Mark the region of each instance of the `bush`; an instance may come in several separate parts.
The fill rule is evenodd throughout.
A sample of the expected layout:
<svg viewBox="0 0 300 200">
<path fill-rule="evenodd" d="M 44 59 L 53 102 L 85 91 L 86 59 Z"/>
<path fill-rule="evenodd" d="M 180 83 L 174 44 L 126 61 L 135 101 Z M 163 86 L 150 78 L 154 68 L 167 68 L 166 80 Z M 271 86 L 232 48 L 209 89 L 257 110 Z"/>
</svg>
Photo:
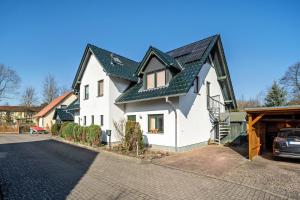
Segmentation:
<svg viewBox="0 0 300 200">
<path fill-rule="evenodd" d="M 69 140 L 73 139 L 73 131 L 75 124 L 76 123 L 69 123 L 63 128 L 62 132 L 62 136 L 66 139 Z"/>
<path fill-rule="evenodd" d="M 64 128 L 71 122 L 63 122 L 60 127 L 59 133 L 61 137 L 64 137 L 63 132 Z"/>
<path fill-rule="evenodd" d="M 90 145 L 94 145 L 99 146 L 101 141 L 100 139 L 101 137 L 101 130 L 100 126 L 96 125 L 92 125 L 88 127 L 87 128 L 86 137 L 87 141 Z"/>
<path fill-rule="evenodd" d="M 138 143 L 139 148 L 141 151 L 144 147 L 143 138 L 142 132 L 140 126 L 138 122 L 131 121 L 127 121 L 126 123 L 125 130 L 125 146 L 128 151 L 135 151 L 136 149 L 136 143 Z"/>
<path fill-rule="evenodd" d="M 73 132 L 73 137 L 74 141 L 76 141 L 77 142 L 81 140 L 81 133 L 82 131 L 81 126 L 76 124 L 74 127 Z"/>
<path fill-rule="evenodd" d="M 82 127 L 81 125 L 80 130 L 80 134 L 81 132 L 80 137 L 81 142 L 85 143 L 86 141 L 87 143 L 87 133 L 88 127 Z"/>
<path fill-rule="evenodd" d="M 52 135 L 58 135 L 61 127 L 61 124 L 56 123 L 52 125 L 51 130 Z"/>
</svg>

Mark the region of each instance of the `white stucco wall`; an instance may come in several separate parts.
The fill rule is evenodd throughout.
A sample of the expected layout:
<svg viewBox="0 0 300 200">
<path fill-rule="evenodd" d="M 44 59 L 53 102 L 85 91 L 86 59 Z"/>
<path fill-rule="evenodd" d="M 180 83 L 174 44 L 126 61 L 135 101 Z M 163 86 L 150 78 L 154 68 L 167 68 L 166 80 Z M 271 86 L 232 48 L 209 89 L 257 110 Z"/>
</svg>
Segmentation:
<svg viewBox="0 0 300 200">
<path fill-rule="evenodd" d="M 100 115 L 104 115 L 104 123 L 101 127 L 103 135 L 102 137 L 103 141 L 108 141 L 108 137 L 105 135 L 105 131 L 108 129 L 112 130 L 112 143 L 117 141 L 113 125 L 113 120 L 119 121 L 117 120 L 123 119 L 124 115 L 123 106 L 118 106 L 114 104 L 116 98 L 128 87 L 130 82 L 122 79 L 107 76 L 103 69 L 103 68 L 93 54 L 92 54 L 87 64 L 86 68 L 84 72 L 81 80 L 80 91 L 80 124 L 83 125 L 83 119 L 86 115 L 86 124 L 87 126 L 91 125 L 91 116 L 94 115 L 94 124 L 100 125 Z M 104 92 L 103 96 L 99 97 L 97 96 L 98 86 L 97 84 L 99 80 L 104 80 Z M 84 86 L 89 84 L 89 99 L 87 100 L 84 99 Z"/>
<path fill-rule="evenodd" d="M 192 87 L 186 95 L 179 98 L 178 123 L 179 123 L 178 130 L 178 146 L 180 147 L 200 143 L 207 142 L 213 133 L 212 130 L 213 127 L 209 116 L 209 112 L 207 106 L 206 81 L 210 82 L 210 96 L 220 95 L 220 101 L 224 104 L 224 100 L 220 86 L 217 79 L 217 75 L 214 68 L 209 65 L 210 64 L 205 64 L 202 68 L 199 73 L 199 83 L 200 89 L 198 94 L 194 94 L 194 88 Z"/>
<path fill-rule="evenodd" d="M 126 104 L 126 119 L 128 115 L 136 115 L 136 120 L 140 125 L 143 132 L 144 138 L 144 142 L 149 144 L 173 147 L 175 146 L 175 115 L 170 106 L 165 101 L 165 99 L 160 99 L 156 100 L 142 102 L 130 103 Z M 154 133 L 148 133 L 148 114 L 164 114 L 164 133 L 152 134 Z"/>
</svg>

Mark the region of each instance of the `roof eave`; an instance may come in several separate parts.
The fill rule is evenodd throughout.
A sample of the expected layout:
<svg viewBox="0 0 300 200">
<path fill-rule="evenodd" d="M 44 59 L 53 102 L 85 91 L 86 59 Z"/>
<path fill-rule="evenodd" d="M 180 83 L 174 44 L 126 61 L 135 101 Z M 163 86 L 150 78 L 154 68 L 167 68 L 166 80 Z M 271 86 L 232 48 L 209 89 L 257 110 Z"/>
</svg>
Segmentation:
<svg viewBox="0 0 300 200">
<path fill-rule="evenodd" d="M 163 99 L 167 97 L 174 97 L 186 95 L 188 93 L 179 93 L 181 94 L 168 95 L 156 97 L 148 98 L 143 99 L 133 100 L 118 102 L 117 101 L 114 103 L 118 105 L 123 104 L 129 103 L 140 102 L 148 101 L 152 100 Z"/>
</svg>

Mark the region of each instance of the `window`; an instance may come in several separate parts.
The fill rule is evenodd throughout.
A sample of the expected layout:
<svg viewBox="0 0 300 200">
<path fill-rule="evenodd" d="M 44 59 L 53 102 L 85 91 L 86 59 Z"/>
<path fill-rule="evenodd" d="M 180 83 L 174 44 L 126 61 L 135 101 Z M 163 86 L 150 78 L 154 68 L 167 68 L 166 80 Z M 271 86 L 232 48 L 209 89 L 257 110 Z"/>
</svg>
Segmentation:
<svg viewBox="0 0 300 200">
<path fill-rule="evenodd" d="M 199 76 L 197 76 L 194 81 L 194 93 L 196 93 L 196 95 L 199 91 Z"/>
<path fill-rule="evenodd" d="M 165 86 L 166 78 L 165 70 L 161 71 L 160 71 L 156 73 L 156 87 L 160 87 Z"/>
<path fill-rule="evenodd" d="M 136 119 L 136 115 L 128 115 L 127 118 L 128 121 L 134 121 L 135 123 Z"/>
<path fill-rule="evenodd" d="M 153 133 L 163 133 L 164 129 L 164 118 L 163 114 L 158 114 L 154 115 L 148 115 L 148 132 Z"/>
<path fill-rule="evenodd" d="M 92 115 L 91 118 L 91 124 L 94 125 L 94 115 Z"/>
<path fill-rule="evenodd" d="M 84 98 L 85 100 L 89 99 L 89 85 L 85 85 L 87 86 L 84 86 Z"/>
<path fill-rule="evenodd" d="M 147 76 L 146 81 L 146 85 L 147 87 L 145 88 L 150 89 L 160 87 L 162 87 L 166 85 L 166 71 L 164 70 L 156 72 L 153 73 L 150 73 L 145 76 Z"/>
<path fill-rule="evenodd" d="M 153 73 L 149 74 L 147 74 L 147 89 L 151 89 L 155 87 L 155 74 Z"/>
<path fill-rule="evenodd" d="M 103 89 L 104 83 L 104 82 L 105 81 L 102 80 L 98 81 L 98 97 L 103 96 L 103 91 L 104 87 Z"/>
<path fill-rule="evenodd" d="M 83 124 L 85 127 L 86 123 L 86 116 L 84 116 L 83 119 Z"/>
<path fill-rule="evenodd" d="M 100 125 L 103 126 L 104 124 L 104 116 L 102 115 L 100 115 Z"/>
<path fill-rule="evenodd" d="M 210 108 L 210 82 L 206 82 L 206 87 L 207 101 L 207 107 Z"/>
</svg>

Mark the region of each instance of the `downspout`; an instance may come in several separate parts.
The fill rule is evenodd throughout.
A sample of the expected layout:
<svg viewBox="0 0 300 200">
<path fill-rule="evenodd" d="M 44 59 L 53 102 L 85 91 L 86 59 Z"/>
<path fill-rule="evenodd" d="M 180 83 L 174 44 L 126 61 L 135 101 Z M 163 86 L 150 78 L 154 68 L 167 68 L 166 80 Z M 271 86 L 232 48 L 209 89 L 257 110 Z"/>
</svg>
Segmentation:
<svg viewBox="0 0 300 200">
<path fill-rule="evenodd" d="M 173 110 L 175 114 L 175 152 L 178 152 L 177 137 L 177 111 L 175 106 L 172 101 L 169 100 L 169 97 L 164 98 L 166 99 L 166 103 L 168 103 L 171 107 Z"/>
</svg>

